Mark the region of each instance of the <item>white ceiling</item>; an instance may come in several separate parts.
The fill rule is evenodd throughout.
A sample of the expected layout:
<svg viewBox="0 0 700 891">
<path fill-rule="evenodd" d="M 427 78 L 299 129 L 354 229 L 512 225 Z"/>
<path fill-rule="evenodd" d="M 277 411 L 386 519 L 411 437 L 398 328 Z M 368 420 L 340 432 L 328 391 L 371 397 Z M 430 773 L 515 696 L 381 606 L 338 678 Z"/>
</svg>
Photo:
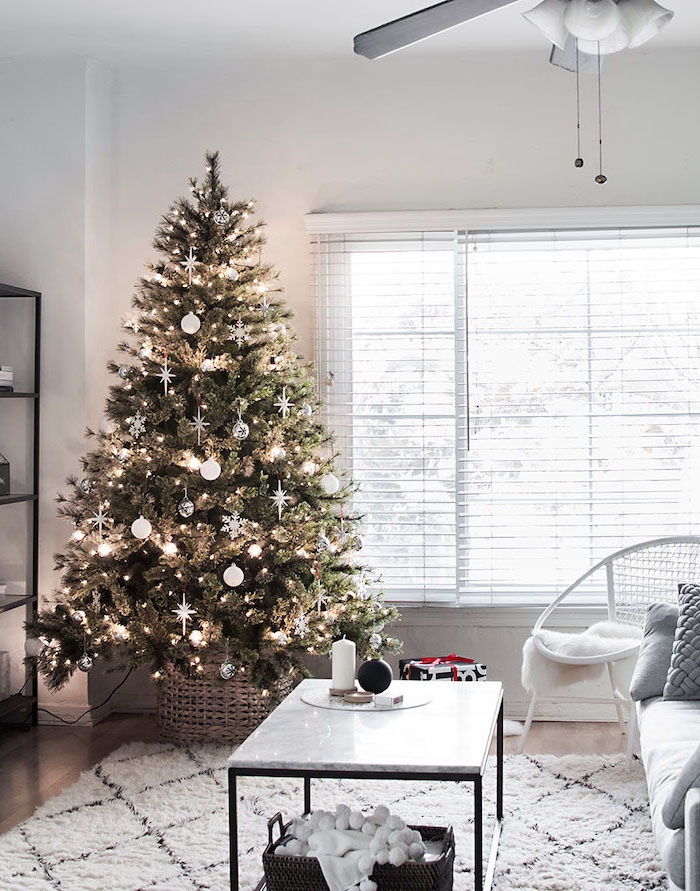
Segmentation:
<svg viewBox="0 0 700 891">
<path fill-rule="evenodd" d="M 10 0 L 3 4 L 0 58 L 29 55 L 80 54 L 115 62 L 133 58 L 182 57 L 280 55 L 351 56 L 353 35 L 431 4 L 414 0 L 198 0 L 41 0 Z M 519 0 L 511 6 L 429 40 L 404 52 L 427 53 L 548 50 L 544 38 L 518 14 L 536 4 L 537 0 Z M 700 45 L 700 4 L 695 0 L 666 0 L 677 14 L 669 26 L 647 46 L 655 48 L 688 47 Z"/>
</svg>

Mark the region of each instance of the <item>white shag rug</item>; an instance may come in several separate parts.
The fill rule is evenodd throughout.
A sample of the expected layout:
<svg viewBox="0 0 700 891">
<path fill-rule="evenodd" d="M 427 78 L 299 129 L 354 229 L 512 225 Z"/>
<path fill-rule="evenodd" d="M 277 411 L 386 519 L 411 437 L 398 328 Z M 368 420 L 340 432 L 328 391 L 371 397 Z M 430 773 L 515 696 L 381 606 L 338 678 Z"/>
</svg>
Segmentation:
<svg viewBox="0 0 700 891">
<path fill-rule="evenodd" d="M 210 746 L 176 748 L 168 744 L 126 744 L 0 839 L 0 888 L 12 891 L 59 889 L 66 891 L 184 891 L 228 888 L 227 782 L 225 760 L 229 750 Z M 657 891 L 668 888 L 652 838 L 644 774 L 638 763 L 626 774 L 623 756 L 538 756 L 514 755 L 505 757 L 505 821 L 497 866 L 496 891 Z M 369 807 L 383 802 L 411 822 L 443 826 L 449 819 L 456 831 L 455 891 L 471 889 L 473 795 L 471 785 L 390 781 L 324 781 L 313 781 L 312 805 L 328 809 L 341 802 Z M 252 889 L 261 875 L 261 855 L 266 839 L 266 820 L 280 810 L 286 817 L 300 812 L 303 799 L 299 781 L 264 778 L 239 778 L 239 813 L 242 889 Z M 495 771 L 492 763 L 487 774 L 487 832 L 492 826 Z"/>
</svg>

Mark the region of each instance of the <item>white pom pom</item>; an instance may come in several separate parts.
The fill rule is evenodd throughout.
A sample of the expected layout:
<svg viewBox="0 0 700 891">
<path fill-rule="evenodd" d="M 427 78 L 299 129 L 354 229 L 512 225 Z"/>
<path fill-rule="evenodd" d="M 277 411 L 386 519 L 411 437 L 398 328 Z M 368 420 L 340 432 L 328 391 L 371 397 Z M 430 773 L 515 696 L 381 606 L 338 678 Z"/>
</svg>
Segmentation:
<svg viewBox="0 0 700 891">
<path fill-rule="evenodd" d="M 424 846 L 420 843 L 414 842 L 409 846 L 408 853 L 409 858 L 416 861 L 422 859 L 424 855 Z"/>
<path fill-rule="evenodd" d="M 401 830 L 396 829 L 391 831 L 388 837 L 388 843 L 390 847 L 394 847 L 398 845 L 402 840 L 402 834 Z"/>
<path fill-rule="evenodd" d="M 309 849 L 313 851 L 321 845 L 321 839 L 319 835 L 315 834 L 308 839 L 308 843 Z"/>
<path fill-rule="evenodd" d="M 388 825 L 390 829 L 395 830 L 400 830 L 406 827 L 406 822 L 396 815 L 390 815 L 386 821 L 386 825 Z"/>
<path fill-rule="evenodd" d="M 311 837 L 314 831 L 314 827 L 308 823 L 305 823 L 299 827 L 296 833 L 296 836 L 299 840 L 306 841 Z"/>
<path fill-rule="evenodd" d="M 357 830 L 360 830 L 364 822 L 364 817 L 361 812 L 354 811 L 356 812 L 351 812 L 349 820 L 350 828 Z"/>
<path fill-rule="evenodd" d="M 302 843 L 298 839 L 293 839 L 284 846 L 287 853 L 298 856 L 300 855 Z"/>
<path fill-rule="evenodd" d="M 378 851 L 385 847 L 385 845 L 383 841 L 375 836 L 371 841 L 369 846 L 369 850 L 371 854 L 376 855 Z"/>
<path fill-rule="evenodd" d="M 412 829 L 412 837 L 411 841 L 413 842 L 422 843 L 423 841 L 421 834 L 419 831 L 414 829 L 413 831 Z"/>
<path fill-rule="evenodd" d="M 413 830 L 407 827 L 400 831 L 400 841 L 410 845 L 413 841 Z"/>
<path fill-rule="evenodd" d="M 392 830 L 390 830 L 388 826 L 379 826 L 375 834 L 375 838 L 381 839 L 385 843 L 386 843 Z"/>
<path fill-rule="evenodd" d="M 349 829 L 350 825 L 348 815 L 342 814 L 336 818 L 335 823 L 335 828 L 338 830 L 345 831 Z"/>
<path fill-rule="evenodd" d="M 334 817 L 330 815 L 325 815 L 318 821 L 318 828 L 323 831 L 330 830 L 334 829 L 336 821 Z"/>
<path fill-rule="evenodd" d="M 377 852 L 376 857 L 376 863 L 380 865 L 386 865 L 389 861 L 389 851 L 387 848 L 383 848 Z"/>
<path fill-rule="evenodd" d="M 308 823 L 312 826 L 316 826 L 321 818 L 324 814 L 320 811 L 315 811 L 310 814 L 308 818 Z"/>
<path fill-rule="evenodd" d="M 309 855 L 309 845 L 305 842 L 301 842 L 300 855 L 301 856 L 305 857 Z"/>
<path fill-rule="evenodd" d="M 365 879 L 361 882 L 359 887 L 360 891 L 377 891 L 378 887 L 377 883 L 370 879 Z"/>
<path fill-rule="evenodd" d="M 368 876 L 372 873 L 375 863 L 375 859 L 368 851 L 359 857 L 357 863 L 357 867 L 360 872 Z"/>
<path fill-rule="evenodd" d="M 390 815 L 389 809 L 384 805 L 378 805 L 374 810 L 370 818 L 372 821 L 378 825 L 383 825 L 386 821 Z"/>
<path fill-rule="evenodd" d="M 389 855 L 389 863 L 394 866 L 399 867 L 403 865 L 407 860 L 407 853 L 400 847 L 395 847 L 390 850 Z"/>
<path fill-rule="evenodd" d="M 378 827 L 373 823 L 368 820 L 362 824 L 361 831 L 365 834 L 370 835 L 374 835 L 376 832 Z"/>
<path fill-rule="evenodd" d="M 350 807 L 344 804 L 340 804 L 336 806 L 335 814 L 336 818 L 345 815 L 349 818 L 351 811 Z"/>
</svg>

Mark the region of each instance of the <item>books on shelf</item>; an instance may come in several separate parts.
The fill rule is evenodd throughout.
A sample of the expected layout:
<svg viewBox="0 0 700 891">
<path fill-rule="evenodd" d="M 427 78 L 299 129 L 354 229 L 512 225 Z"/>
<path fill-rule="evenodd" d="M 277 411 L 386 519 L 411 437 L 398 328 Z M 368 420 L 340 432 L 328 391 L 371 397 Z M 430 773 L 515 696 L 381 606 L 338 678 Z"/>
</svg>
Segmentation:
<svg viewBox="0 0 700 891">
<path fill-rule="evenodd" d="M 14 381 L 13 366 L 0 365 L 0 392 L 13 392 L 14 388 Z"/>
</svg>

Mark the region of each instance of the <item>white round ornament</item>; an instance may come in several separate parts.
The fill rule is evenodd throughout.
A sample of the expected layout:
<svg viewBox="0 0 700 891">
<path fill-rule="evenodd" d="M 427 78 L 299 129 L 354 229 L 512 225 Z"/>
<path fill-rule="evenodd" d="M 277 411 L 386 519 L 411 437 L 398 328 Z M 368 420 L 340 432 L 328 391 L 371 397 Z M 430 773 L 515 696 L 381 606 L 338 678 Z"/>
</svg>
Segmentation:
<svg viewBox="0 0 700 891">
<path fill-rule="evenodd" d="M 184 333 L 192 335 L 198 332 L 201 326 L 201 322 L 198 316 L 192 312 L 188 312 L 181 320 L 180 326 Z"/>
<path fill-rule="evenodd" d="M 131 524 L 131 533 L 138 539 L 146 539 L 152 533 L 152 525 L 142 514 Z"/>
<path fill-rule="evenodd" d="M 239 274 L 237 270 L 233 267 L 229 266 L 225 271 L 224 274 L 227 279 L 235 282 L 239 278 Z"/>
<path fill-rule="evenodd" d="M 197 629 L 194 629 L 189 636 L 190 643 L 194 646 L 199 646 L 203 643 L 204 637 L 201 631 Z"/>
<path fill-rule="evenodd" d="M 79 669 L 84 672 L 89 672 L 93 666 L 93 659 L 89 655 L 85 653 L 79 659 L 77 664 Z"/>
<path fill-rule="evenodd" d="M 234 675 L 236 670 L 234 666 L 228 659 L 222 663 L 219 670 L 220 677 L 224 680 L 231 680 Z"/>
<path fill-rule="evenodd" d="M 221 475 L 221 465 L 212 457 L 211 457 L 200 466 L 200 474 L 205 480 L 212 481 L 216 480 Z"/>
<path fill-rule="evenodd" d="M 327 473 L 321 478 L 320 483 L 322 488 L 327 495 L 332 495 L 337 493 L 340 488 L 340 482 L 336 476 L 332 473 Z"/>
<path fill-rule="evenodd" d="M 28 657 L 35 658 L 39 655 L 42 650 L 44 645 L 40 638 L 36 638 L 28 637 L 25 642 L 25 652 Z"/>
<path fill-rule="evenodd" d="M 239 566 L 233 563 L 223 573 L 223 582 L 230 587 L 237 587 L 244 581 L 244 572 Z"/>
<path fill-rule="evenodd" d="M 138 356 L 142 361 L 147 359 L 151 357 L 151 350 L 147 347 L 142 347 L 139 351 Z"/>
<path fill-rule="evenodd" d="M 225 208 L 219 208 L 213 215 L 213 219 L 216 224 L 220 226 L 224 226 L 229 222 L 230 216 L 228 212 Z"/>
<path fill-rule="evenodd" d="M 203 372 L 210 372 L 214 371 L 215 366 L 213 360 L 207 357 L 202 363 L 201 367 Z"/>
</svg>

